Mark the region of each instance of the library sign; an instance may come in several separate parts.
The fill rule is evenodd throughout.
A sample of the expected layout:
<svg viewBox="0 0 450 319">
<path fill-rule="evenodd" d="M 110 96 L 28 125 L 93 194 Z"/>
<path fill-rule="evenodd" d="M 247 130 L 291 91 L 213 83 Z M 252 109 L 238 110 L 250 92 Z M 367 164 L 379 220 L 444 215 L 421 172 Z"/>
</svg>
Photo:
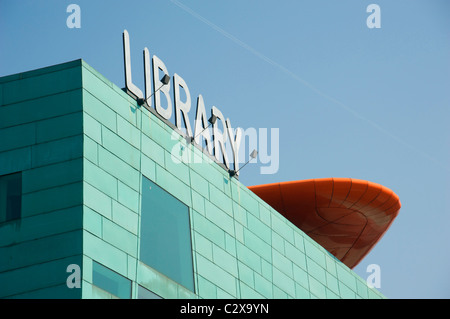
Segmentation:
<svg viewBox="0 0 450 319">
<path fill-rule="evenodd" d="M 219 162 L 223 163 L 230 170 L 230 163 L 226 154 L 226 144 L 229 139 L 233 157 L 234 171 L 237 176 L 239 172 L 239 151 L 242 135 L 242 129 L 238 128 L 234 131 L 231 126 L 229 118 L 225 119 L 221 111 L 216 107 L 212 105 L 211 112 L 211 116 L 208 120 L 202 95 L 197 96 L 196 114 L 193 131 L 191 125 L 188 115 L 191 108 L 191 96 L 187 85 L 181 76 L 175 73 L 172 80 L 173 92 L 173 108 L 172 105 L 172 100 L 170 95 L 169 74 L 165 65 L 162 60 L 155 55 L 150 59 L 149 50 L 145 47 L 143 51 L 144 67 L 144 79 L 145 91 L 144 93 L 132 82 L 130 50 L 130 41 L 128 32 L 124 29 L 123 36 L 124 68 L 125 72 L 125 82 L 127 93 L 137 100 L 139 105 L 145 104 L 150 108 L 154 102 L 154 108 L 158 115 L 169 122 L 173 112 L 176 126 L 182 133 L 182 119 L 184 122 L 186 139 L 202 147 L 201 136 L 205 141 L 207 152 Z M 163 107 L 161 103 L 161 94 L 164 94 L 167 102 L 166 107 Z M 218 121 L 221 121 L 225 132 L 218 129 Z M 186 99 L 182 102 L 180 89 L 183 89 Z M 212 142 L 209 128 L 210 123 L 213 127 Z M 222 155 L 222 160 L 220 157 L 220 151 Z"/>
</svg>

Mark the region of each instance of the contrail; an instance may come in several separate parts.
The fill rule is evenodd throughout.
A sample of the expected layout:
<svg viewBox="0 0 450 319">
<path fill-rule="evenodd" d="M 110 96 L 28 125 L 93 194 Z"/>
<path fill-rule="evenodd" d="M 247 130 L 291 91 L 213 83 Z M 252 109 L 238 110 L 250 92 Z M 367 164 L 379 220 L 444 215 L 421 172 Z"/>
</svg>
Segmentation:
<svg viewBox="0 0 450 319">
<path fill-rule="evenodd" d="M 282 65 L 271 59 L 218 26 L 194 11 L 190 8 L 176 0 L 169 0 L 183 10 L 204 23 L 224 36 L 243 48 L 252 53 L 264 61 L 279 69 L 290 76 L 294 79 L 326 99 L 338 105 L 343 109 L 350 113 L 354 116 L 366 122 L 379 131 L 395 140 L 406 147 L 420 154 L 426 158 L 434 162 L 446 170 L 450 172 L 450 169 L 428 154 L 407 143 L 397 136 L 388 131 L 373 121 L 361 115 L 345 104 L 326 94 Z"/>
</svg>

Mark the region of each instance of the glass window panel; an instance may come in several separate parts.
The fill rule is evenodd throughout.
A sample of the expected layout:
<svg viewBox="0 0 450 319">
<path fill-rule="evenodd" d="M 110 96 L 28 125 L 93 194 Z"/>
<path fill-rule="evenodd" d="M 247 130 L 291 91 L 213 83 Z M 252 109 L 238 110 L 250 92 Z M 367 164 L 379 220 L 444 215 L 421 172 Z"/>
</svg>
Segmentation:
<svg viewBox="0 0 450 319">
<path fill-rule="evenodd" d="M 98 287 L 122 299 L 131 299 L 131 281 L 119 274 L 94 261 L 93 262 L 93 284 Z"/>
<path fill-rule="evenodd" d="M 145 288 L 141 286 L 138 286 L 138 299 L 162 299 L 160 296 Z"/>
<path fill-rule="evenodd" d="M 189 214 L 189 208 L 183 203 L 147 178 L 143 177 L 142 192 L 141 236 L 141 241 L 140 258 L 142 262 L 162 273 L 176 282 L 194 292 L 192 253 Z"/>
<path fill-rule="evenodd" d="M 21 172 L 17 173 L 7 175 L 0 176 L 0 223 L 20 218 L 21 214 L 22 188 L 22 176 Z"/>
</svg>

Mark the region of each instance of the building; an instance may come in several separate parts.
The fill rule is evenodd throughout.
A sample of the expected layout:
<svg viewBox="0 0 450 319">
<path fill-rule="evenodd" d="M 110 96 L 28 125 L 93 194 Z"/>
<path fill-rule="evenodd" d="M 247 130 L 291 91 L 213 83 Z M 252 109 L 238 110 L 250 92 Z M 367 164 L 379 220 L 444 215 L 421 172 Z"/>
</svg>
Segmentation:
<svg viewBox="0 0 450 319">
<path fill-rule="evenodd" d="M 224 168 L 199 148 L 187 143 L 181 135 L 173 134 L 175 128 L 144 107 L 140 107 L 134 98 L 109 81 L 81 59 L 62 64 L 0 78 L 0 298 L 296 298 L 384 298 L 377 290 L 368 287 L 365 281 L 281 214 L 227 172 Z"/>
</svg>

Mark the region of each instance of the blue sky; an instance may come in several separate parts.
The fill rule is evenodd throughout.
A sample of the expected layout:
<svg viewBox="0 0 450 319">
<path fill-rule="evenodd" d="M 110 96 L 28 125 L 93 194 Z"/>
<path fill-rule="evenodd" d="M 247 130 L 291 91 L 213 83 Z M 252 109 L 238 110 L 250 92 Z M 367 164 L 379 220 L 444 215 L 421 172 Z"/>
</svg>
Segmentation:
<svg viewBox="0 0 450 319">
<path fill-rule="evenodd" d="M 157 1 L 22 1 L 0 0 L 0 77 L 81 58 L 120 87 L 124 87 L 122 36 L 124 28 L 130 33 L 134 83 L 143 89 L 142 51 L 144 47 L 163 60 L 169 71 L 181 75 L 188 85 L 193 101 L 200 93 L 204 97 L 207 113 L 214 104 L 237 128 L 279 128 L 279 168 L 276 174 L 260 174 L 261 163 L 250 163 L 241 173 L 240 180 L 247 186 L 267 183 L 325 177 L 346 177 L 369 180 L 390 188 L 400 197 L 402 208 L 398 217 L 381 241 L 354 270 L 365 279 L 367 265 L 378 264 L 381 268 L 381 292 L 390 298 L 450 298 L 450 128 L 450 31 L 450 2 L 433 0 L 359 1 L 354 0 L 286 1 L 260 0 L 198 1 L 177 0 Z M 381 7 L 381 28 L 368 29 L 366 8 L 373 2 Z M 73 2 L 81 7 L 81 28 L 68 28 L 66 7 Z"/>
</svg>

